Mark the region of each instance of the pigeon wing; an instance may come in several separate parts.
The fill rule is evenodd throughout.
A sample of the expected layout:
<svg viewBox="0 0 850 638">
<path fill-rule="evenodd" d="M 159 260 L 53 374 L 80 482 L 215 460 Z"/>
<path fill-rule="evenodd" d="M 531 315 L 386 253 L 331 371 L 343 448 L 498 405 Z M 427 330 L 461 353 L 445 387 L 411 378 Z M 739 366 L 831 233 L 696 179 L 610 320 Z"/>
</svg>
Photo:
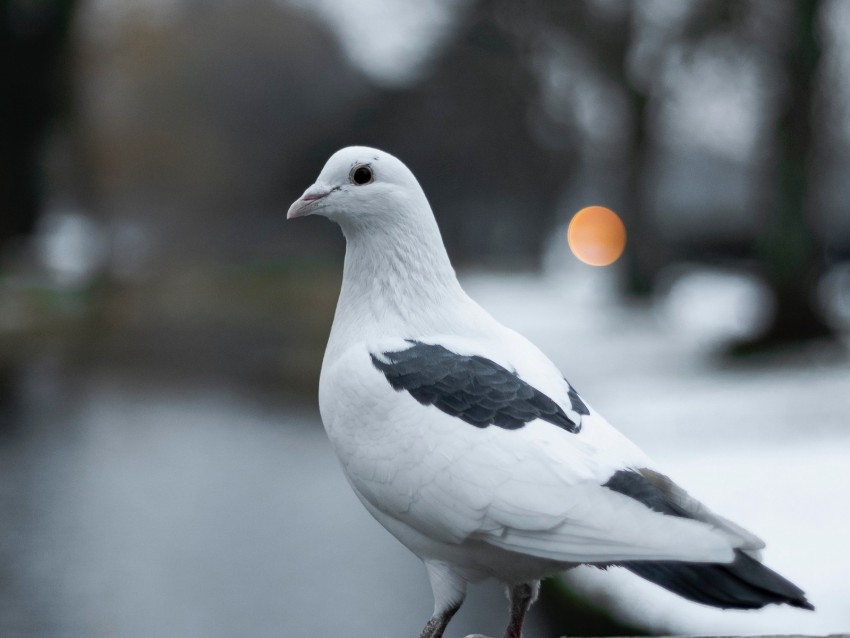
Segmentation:
<svg viewBox="0 0 850 638">
<path fill-rule="evenodd" d="M 608 563 L 624 560 L 680 560 L 729 561 L 733 557 L 731 540 L 712 523 L 657 511 L 632 495 L 605 486 L 614 474 L 646 461 L 636 448 L 583 403 L 579 407 L 569 385 L 560 377 L 561 396 L 548 397 L 500 362 L 491 344 L 474 354 L 470 343 L 461 352 L 454 341 L 451 349 L 436 338 L 355 345 L 322 375 L 323 418 L 353 487 L 373 508 L 440 542 L 459 543 L 472 540 L 566 564 L 586 562 Z"/>
</svg>

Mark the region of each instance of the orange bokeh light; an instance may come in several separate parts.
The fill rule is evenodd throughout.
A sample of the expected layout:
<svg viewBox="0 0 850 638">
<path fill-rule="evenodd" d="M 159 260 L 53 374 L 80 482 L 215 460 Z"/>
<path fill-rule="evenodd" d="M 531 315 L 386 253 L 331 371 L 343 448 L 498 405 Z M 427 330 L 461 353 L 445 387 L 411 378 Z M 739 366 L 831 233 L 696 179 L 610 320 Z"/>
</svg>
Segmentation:
<svg viewBox="0 0 850 638">
<path fill-rule="evenodd" d="M 589 206 L 578 211 L 570 221 L 567 232 L 567 239 L 570 249 L 577 258 L 587 264 L 594 266 L 606 266 L 611 264 L 619 258 L 624 250 L 626 239 L 625 227 L 617 214 L 608 208 L 600 206 Z"/>
</svg>

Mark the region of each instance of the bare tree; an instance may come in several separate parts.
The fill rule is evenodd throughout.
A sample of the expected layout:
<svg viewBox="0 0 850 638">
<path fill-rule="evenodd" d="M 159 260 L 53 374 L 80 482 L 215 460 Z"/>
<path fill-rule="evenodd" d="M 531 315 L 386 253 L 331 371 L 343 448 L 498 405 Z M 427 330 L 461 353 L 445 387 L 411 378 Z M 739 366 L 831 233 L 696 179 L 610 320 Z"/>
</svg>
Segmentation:
<svg viewBox="0 0 850 638">
<path fill-rule="evenodd" d="M 49 128 L 55 116 L 64 107 L 68 83 L 68 68 L 62 55 L 65 51 L 75 2 L 71 0 L 32 3 L 3 0 L 0 4 L 0 249 L 12 238 L 32 232 L 42 205 L 42 153 Z"/>
<path fill-rule="evenodd" d="M 777 129 L 777 193 L 765 230 L 756 243 L 756 252 L 761 270 L 773 294 L 775 304 L 772 321 L 758 339 L 738 345 L 735 351 L 746 352 L 778 344 L 832 335 L 832 330 L 824 319 L 816 298 L 817 283 L 824 270 L 824 252 L 822 244 L 813 228 L 808 207 L 812 184 L 814 135 L 814 104 L 818 89 L 817 81 L 822 52 L 817 22 L 823 4 L 821 0 L 801 0 L 793 3 L 794 19 L 792 37 L 784 54 L 783 64 L 789 86 L 789 92 L 779 118 Z"/>
</svg>

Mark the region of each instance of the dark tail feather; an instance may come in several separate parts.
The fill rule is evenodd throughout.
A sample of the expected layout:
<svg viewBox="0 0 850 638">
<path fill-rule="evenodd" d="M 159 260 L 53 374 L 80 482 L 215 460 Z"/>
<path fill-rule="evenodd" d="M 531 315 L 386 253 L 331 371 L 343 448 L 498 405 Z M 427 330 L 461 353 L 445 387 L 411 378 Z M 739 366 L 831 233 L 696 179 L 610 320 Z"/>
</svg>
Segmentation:
<svg viewBox="0 0 850 638">
<path fill-rule="evenodd" d="M 803 591 L 789 581 L 740 550 L 736 550 L 736 559 L 728 564 L 702 563 L 691 563 L 672 561 L 634 561 L 619 563 L 622 567 L 689 600 L 715 607 L 737 609 L 757 609 L 771 603 L 784 604 L 810 610 L 815 609 L 806 599 Z"/>
</svg>

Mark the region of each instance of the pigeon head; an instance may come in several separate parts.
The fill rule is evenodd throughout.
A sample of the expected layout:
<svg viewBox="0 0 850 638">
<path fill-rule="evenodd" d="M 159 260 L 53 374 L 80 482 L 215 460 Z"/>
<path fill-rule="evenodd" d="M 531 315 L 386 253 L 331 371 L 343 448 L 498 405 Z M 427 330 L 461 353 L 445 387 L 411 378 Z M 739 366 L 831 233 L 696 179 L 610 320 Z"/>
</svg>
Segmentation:
<svg viewBox="0 0 850 638">
<path fill-rule="evenodd" d="M 445 326 L 447 315 L 458 316 L 457 308 L 466 307 L 467 299 L 458 282 L 443 243 L 440 231 L 425 194 L 411 171 L 397 158 L 380 150 L 361 146 L 341 149 L 330 157 L 316 180 L 289 209 L 287 219 L 312 215 L 320 215 L 338 223 L 346 240 L 345 264 L 338 308 L 345 308 L 345 316 L 356 319 L 336 329 L 338 335 L 350 330 L 362 337 L 364 316 L 380 316 L 384 326 L 391 316 L 405 324 Z"/>
<path fill-rule="evenodd" d="M 423 214 L 431 215 L 429 206 L 422 190 L 413 174 L 400 160 L 385 152 L 368 147 L 354 146 L 339 150 L 330 157 L 316 180 L 288 210 L 287 219 L 319 214 L 336 222 L 346 231 L 367 227 L 386 226 Z"/>
</svg>

